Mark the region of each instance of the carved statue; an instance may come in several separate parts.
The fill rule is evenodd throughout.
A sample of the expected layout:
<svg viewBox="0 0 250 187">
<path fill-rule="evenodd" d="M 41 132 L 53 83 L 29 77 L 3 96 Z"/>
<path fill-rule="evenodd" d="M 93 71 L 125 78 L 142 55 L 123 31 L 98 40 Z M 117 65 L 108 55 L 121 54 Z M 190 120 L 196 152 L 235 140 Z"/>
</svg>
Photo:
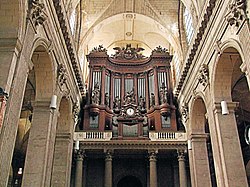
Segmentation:
<svg viewBox="0 0 250 187">
<path fill-rule="evenodd" d="M 109 97 L 108 93 L 105 93 L 105 102 L 104 102 L 106 106 L 109 106 Z"/>
<path fill-rule="evenodd" d="M 145 99 L 144 97 L 140 96 L 139 101 L 139 106 L 138 107 L 141 112 L 145 112 L 146 111 L 145 104 L 146 104 Z"/>
<path fill-rule="evenodd" d="M 118 58 L 121 59 L 125 59 L 129 60 L 136 59 L 140 59 L 144 57 L 143 55 L 138 52 L 140 52 L 144 50 L 143 48 L 139 47 L 135 48 L 131 47 L 131 44 L 127 44 L 125 49 L 123 46 L 123 48 L 117 47 L 116 47 L 112 49 L 116 50 L 116 52 L 114 56 L 113 54 L 113 58 L 118 59 Z"/>
<path fill-rule="evenodd" d="M 154 106 L 155 104 L 155 97 L 154 93 L 151 93 L 150 98 L 150 106 Z"/>
<path fill-rule="evenodd" d="M 160 88 L 159 94 L 160 100 L 160 104 L 162 104 L 167 103 L 167 98 L 166 93 L 167 95 L 166 87 L 163 81 L 162 84 Z"/>
<path fill-rule="evenodd" d="M 104 45 L 99 45 L 98 47 L 94 47 L 92 51 L 91 52 L 91 53 L 100 52 L 107 52 L 107 49 L 102 46 Z"/>
<path fill-rule="evenodd" d="M 132 88 L 132 90 L 127 92 L 125 96 L 124 97 L 124 103 L 125 105 L 133 103 L 135 103 L 135 99 L 134 88 Z"/>
<path fill-rule="evenodd" d="M 99 84 L 97 81 L 94 86 L 94 88 L 92 92 L 92 98 L 91 96 L 92 102 L 92 104 L 97 104 L 98 106 L 100 99 L 100 93 Z"/>
<path fill-rule="evenodd" d="M 113 108 L 115 109 L 119 109 L 120 107 L 120 100 L 118 96 L 116 96 L 113 103 Z"/>
</svg>

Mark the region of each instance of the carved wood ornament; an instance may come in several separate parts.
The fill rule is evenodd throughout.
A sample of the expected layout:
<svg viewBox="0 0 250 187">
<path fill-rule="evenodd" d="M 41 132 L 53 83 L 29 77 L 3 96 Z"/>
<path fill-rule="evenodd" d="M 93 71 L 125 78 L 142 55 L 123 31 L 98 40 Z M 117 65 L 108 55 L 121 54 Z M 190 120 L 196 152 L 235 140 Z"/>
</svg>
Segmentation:
<svg viewBox="0 0 250 187">
<path fill-rule="evenodd" d="M 107 51 L 103 46 L 95 47 L 87 57 L 89 62 L 90 72 L 88 87 L 88 95 L 86 98 L 84 109 L 84 124 L 82 124 L 83 130 L 99 129 L 99 131 L 112 130 L 114 138 L 147 138 L 149 129 L 153 129 L 159 131 L 163 128 L 162 124 L 166 124 L 169 130 L 176 131 L 177 127 L 175 112 L 176 108 L 173 104 L 172 85 L 170 65 L 172 57 L 166 49 L 159 46 L 152 53 L 150 57 L 146 57 L 142 55 L 143 48 L 135 47 L 128 43 L 125 47 L 115 47 L 116 53 L 111 56 L 107 56 Z"/>
</svg>

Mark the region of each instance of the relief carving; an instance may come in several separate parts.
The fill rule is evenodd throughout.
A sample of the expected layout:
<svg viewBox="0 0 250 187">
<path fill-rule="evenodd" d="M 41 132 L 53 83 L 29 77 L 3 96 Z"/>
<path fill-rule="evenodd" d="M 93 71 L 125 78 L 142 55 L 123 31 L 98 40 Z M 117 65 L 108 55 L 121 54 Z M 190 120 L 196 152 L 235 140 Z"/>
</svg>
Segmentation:
<svg viewBox="0 0 250 187">
<path fill-rule="evenodd" d="M 245 14 L 246 6 L 246 1 L 244 0 L 235 0 L 229 5 L 228 9 L 229 9 L 228 15 L 227 13 L 226 18 L 230 25 L 233 26 L 239 27 L 241 23 L 246 17 L 246 12 Z"/>
<path fill-rule="evenodd" d="M 102 46 L 104 45 L 99 45 L 98 47 L 94 47 L 92 51 L 91 52 L 91 53 L 96 52 L 107 52 L 107 49 Z"/>
<path fill-rule="evenodd" d="M 67 78 L 67 74 L 65 66 L 63 64 L 59 64 L 58 66 L 57 75 L 57 80 L 60 87 L 62 87 L 65 83 L 66 85 Z"/>
<path fill-rule="evenodd" d="M 30 12 L 31 19 L 33 22 L 35 26 L 42 25 L 44 21 L 45 21 L 47 16 L 44 9 L 44 4 L 40 2 L 38 1 L 40 0 L 34 0 L 32 1 L 31 14 Z"/>
<path fill-rule="evenodd" d="M 204 86 L 206 86 L 207 85 L 209 81 L 208 82 L 209 78 L 209 73 L 208 66 L 205 64 L 203 64 L 200 70 L 198 75 L 198 79 L 199 83 L 203 85 Z"/>
<path fill-rule="evenodd" d="M 127 44 L 125 49 L 124 47 L 122 48 L 118 47 L 112 48 L 117 51 L 116 52 L 112 57 L 112 58 L 116 59 L 120 59 L 131 60 L 140 59 L 144 58 L 144 56 L 138 52 L 140 52 L 144 50 L 144 49 L 140 47 L 135 48 L 131 47 L 131 44 Z"/>
</svg>

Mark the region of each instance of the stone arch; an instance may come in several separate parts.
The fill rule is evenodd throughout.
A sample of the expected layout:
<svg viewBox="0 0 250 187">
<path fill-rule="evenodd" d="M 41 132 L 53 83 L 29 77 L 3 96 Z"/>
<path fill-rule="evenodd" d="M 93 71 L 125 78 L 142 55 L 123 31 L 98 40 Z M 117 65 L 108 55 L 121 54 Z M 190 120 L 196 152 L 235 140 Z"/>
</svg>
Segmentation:
<svg viewBox="0 0 250 187">
<path fill-rule="evenodd" d="M 196 95 L 191 104 L 190 114 L 189 133 L 189 138 L 191 142 L 191 146 L 189 149 L 190 175 L 191 173 L 191 182 L 193 186 L 199 186 L 203 185 L 208 186 L 212 186 L 210 162 L 209 162 L 207 141 L 209 136 L 208 124 L 207 119 L 207 105 L 205 104 L 203 94 L 200 93 Z"/>
<path fill-rule="evenodd" d="M 71 166 L 72 161 L 73 139 L 74 123 L 72 113 L 72 105 L 69 99 L 65 97 L 63 97 L 60 102 L 59 109 L 59 113 L 57 121 L 56 130 L 55 145 L 54 150 L 52 174 L 51 185 L 54 186 L 69 186 L 70 184 Z"/>
<path fill-rule="evenodd" d="M 234 53 L 236 55 L 237 52 L 241 60 L 241 64 L 245 62 L 245 60 L 242 48 L 239 43 L 235 40 L 231 39 L 224 42 L 220 45 L 220 51 L 215 58 L 216 59 L 212 67 L 211 82 L 211 93 L 215 95 L 214 96 L 215 102 L 219 101 L 222 99 L 227 99 L 231 101 L 231 87 L 232 81 L 230 75 L 232 75 L 233 71 L 233 64 L 227 63 L 229 62 L 233 60 L 234 59 L 230 59 L 230 53 Z M 224 85 L 225 88 L 224 91 L 220 90 L 221 87 L 222 89 Z M 240 65 L 237 66 L 240 67 Z"/>
<path fill-rule="evenodd" d="M 217 178 L 218 184 L 225 185 L 235 185 L 246 186 L 247 182 L 246 173 L 243 160 L 244 158 L 244 153 L 242 154 L 242 145 L 241 137 L 245 135 L 241 133 L 241 130 L 244 125 L 244 120 L 241 119 L 245 112 L 242 113 L 242 109 L 247 108 L 250 115 L 250 108 L 247 106 L 250 101 L 250 95 L 247 83 L 247 78 L 242 71 L 242 66 L 245 66 L 244 61 L 244 55 L 240 44 L 235 39 L 231 39 L 219 44 L 220 50 L 215 62 L 212 66 L 211 87 L 212 98 L 214 109 L 214 125 L 216 128 L 218 142 L 213 143 L 217 144 L 218 150 L 221 154 L 217 155 L 218 170 L 216 175 L 223 175 Z M 230 112 L 226 115 L 222 115 L 222 109 L 220 103 L 223 100 L 227 102 L 227 107 Z M 236 164 L 238 169 L 237 176 L 233 174 Z M 244 97 L 239 97 L 243 90 L 244 90 Z M 237 89 L 241 86 L 244 85 L 244 89 Z M 241 108 L 237 107 L 238 103 Z M 226 169 L 224 165 L 228 165 Z M 219 165 L 220 162 L 222 166 Z"/>
<path fill-rule="evenodd" d="M 50 156 L 54 149 L 53 138 L 54 140 L 55 135 L 53 131 L 53 128 L 55 121 L 54 119 L 55 113 L 51 111 L 50 106 L 51 98 L 54 93 L 56 85 L 55 63 L 49 51 L 49 44 L 46 39 L 42 38 L 36 38 L 33 44 L 31 55 L 30 60 L 31 60 L 28 64 L 30 69 L 29 74 L 33 71 L 32 81 L 34 86 L 35 92 L 35 97 L 32 103 L 32 117 L 31 124 L 28 137 L 28 144 L 26 154 L 23 178 L 23 186 L 47 186 L 50 182 L 50 178 L 45 177 L 46 173 L 51 173 L 52 164 Z M 34 165 L 38 164 L 37 159 L 39 160 L 41 167 L 34 169 Z M 38 152 L 44 154 L 39 154 L 35 160 L 33 154 Z M 39 144 L 41 146 L 36 146 Z"/>
<path fill-rule="evenodd" d="M 141 184 L 141 187 L 145 187 L 143 186 L 147 185 L 143 183 L 143 178 L 140 173 L 137 173 L 134 171 L 130 172 L 126 172 L 116 177 L 113 184 L 114 184 L 115 187 L 119 187 L 118 185 L 120 181 L 122 181 L 124 179 L 132 177 L 134 179 Z"/>
<path fill-rule="evenodd" d="M 205 124 L 206 108 L 207 108 L 204 101 L 202 94 L 199 93 L 199 95 L 197 94 L 193 100 L 190 107 L 190 125 L 189 129 L 191 132 L 192 133 L 205 133 L 205 126 L 202 126 Z"/>
<path fill-rule="evenodd" d="M 46 47 L 45 49 L 43 45 L 39 45 L 34 51 L 32 55 L 31 59 L 33 63 L 35 72 L 36 90 L 36 101 L 41 100 L 50 100 L 50 99 L 53 94 L 54 89 L 55 85 L 55 73 L 53 61 L 52 61 L 50 56 L 47 52 Z"/>
<path fill-rule="evenodd" d="M 131 175 L 127 175 L 129 176 L 126 176 L 119 180 L 118 185 L 117 183 L 117 187 L 143 187 L 142 183 L 141 182 L 137 177 Z"/>
<path fill-rule="evenodd" d="M 72 111 L 72 104 L 70 100 L 70 98 L 68 98 L 65 96 L 64 95 L 61 99 L 59 106 L 59 116 L 57 122 L 57 133 L 70 133 L 72 134 L 74 130 L 73 120 Z"/>
</svg>

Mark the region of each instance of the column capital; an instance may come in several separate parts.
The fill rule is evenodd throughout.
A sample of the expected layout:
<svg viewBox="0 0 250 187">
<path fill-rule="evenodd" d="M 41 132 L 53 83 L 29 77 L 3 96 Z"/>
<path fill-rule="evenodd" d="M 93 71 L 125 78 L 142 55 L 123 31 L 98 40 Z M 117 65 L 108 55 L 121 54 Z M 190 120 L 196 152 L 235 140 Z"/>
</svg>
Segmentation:
<svg viewBox="0 0 250 187">
<path fill-rule="evenodd" d="M 84 150 L 80 149 L 79 150 L 75 150 L 74 154 L 76 155 L 74 155 L 76 160 L 79 161 L 84 159 L 85 155 L 85 154 Z"/>
<path fill-rule="evenodd" d="M 157 155 L 158 151 L 156 150 L 148 150 L 149 158 L 150 163 L 152 161 L 157 161 Z"/>
<path fill-rule="evenodd" d="M 177 150 L 178 156 L 178 161 L 185 161 L 185 150 Z"/>
<path fill-rule="evenodd" d="M 107 150 L 105 153 L 105 161 L 112 161 L 113 155 L 113 150 Z"/>
</svg>

